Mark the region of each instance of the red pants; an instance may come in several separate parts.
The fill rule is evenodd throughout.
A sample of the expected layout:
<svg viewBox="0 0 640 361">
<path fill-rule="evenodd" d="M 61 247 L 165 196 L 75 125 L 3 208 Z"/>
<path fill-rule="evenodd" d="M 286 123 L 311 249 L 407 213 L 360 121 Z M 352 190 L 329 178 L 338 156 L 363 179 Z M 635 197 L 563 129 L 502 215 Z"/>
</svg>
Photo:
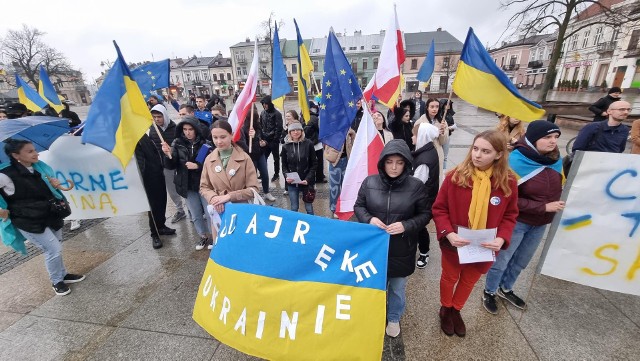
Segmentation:
<svg viewBox="0 0 640 361">
<path fill-rule="evenodd" d="M 474 264 L 459 264 L 456 254 L 447 255 L 443 249 L 442 262 L 442 271 L 440 283 L 440 291 L 441 305 L 447 307 L 453 307 L 457 310 L 461 310 L 466 302 L 476 283 L 481 278 L 482 274 Z"/>
</svg>

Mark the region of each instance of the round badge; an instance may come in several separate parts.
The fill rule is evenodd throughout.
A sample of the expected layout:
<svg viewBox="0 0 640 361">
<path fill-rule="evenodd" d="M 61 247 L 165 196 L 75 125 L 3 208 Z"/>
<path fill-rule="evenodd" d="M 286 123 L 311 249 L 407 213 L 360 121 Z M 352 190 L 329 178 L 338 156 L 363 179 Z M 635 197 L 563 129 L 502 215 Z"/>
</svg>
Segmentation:
<svg viewBox="0 0 640 361">
<path fill-rule="evenodd" d="M 218 173 L 222 171 L 222 167 L 219 165 L 217 166 L 216 166 L 214 170 Z"/>
<path fill-rule="evenodd" d="M 236 170 L 235 169 L 231 169 L 229 172 L 230 176 L 234 176 L 236 174 Z"/>
<path fill-rule="evenodd" d="M 496 196 L 495 196 L 490 199 L 490 203 L 495 206 L 499 205 L 501 202 L 500 198 Z"/>
</svg>

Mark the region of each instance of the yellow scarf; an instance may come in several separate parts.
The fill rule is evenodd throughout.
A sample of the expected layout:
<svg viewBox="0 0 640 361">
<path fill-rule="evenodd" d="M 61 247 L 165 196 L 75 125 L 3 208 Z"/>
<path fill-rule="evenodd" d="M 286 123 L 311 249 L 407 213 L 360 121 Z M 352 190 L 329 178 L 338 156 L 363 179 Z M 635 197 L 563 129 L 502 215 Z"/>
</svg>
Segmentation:
<svg viewBox="0 0 640 361">
<path fill-rule="evenodd" d="M 472 177 L 473 184 L 471 201 L 468 213 L 469 219 L 469 227 L 472 229 L 486 229 L 486 225 L 488 213 L 488 208 L 491 190 L 491 183 L 492 167 L 484 171 L 476 169 Z"/>
</svg>

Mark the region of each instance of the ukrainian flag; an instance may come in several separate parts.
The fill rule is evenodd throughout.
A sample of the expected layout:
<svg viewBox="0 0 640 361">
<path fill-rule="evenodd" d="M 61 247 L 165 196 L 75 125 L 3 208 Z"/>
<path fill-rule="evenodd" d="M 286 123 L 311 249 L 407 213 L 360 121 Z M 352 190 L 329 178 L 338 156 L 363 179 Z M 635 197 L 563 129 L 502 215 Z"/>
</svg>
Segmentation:
<svg viewBox="0 0 640 361">
<path fill-rule="evenodd" d="M 18 95 L 19 102 L 23 104 L 30 110 L 36 112 L 47 106 L 47 102 L 33 89 L 16 73 L 16 83 Z"/>
<path fill-rule="evenodd" d="M 522 184 L 534 177 L 538 174 L 542 172 L 545 168 L 549 168 L 559 173 L 562 177 L 562 181 L 564 184 L 565 178 L 563 173 L 562 160 L 561 158 L 551 165 L 543 165 L 523 155 L 519 149 L 515 149 L 509 156 L 509 165 L 516 175 L 518 181 L 518 185 Z"/>
<path fill-rule="evenodd" d="M 300 108 L 300 112 L 303 117 L 305 122 L 308 122 L 310 118 L 310 114 L 307 96 L 310 85 L 311 84 L 310 75 L 313 70 L 313 64 L 300 33 L 296 20 L 294 18 L 294 23 L 296 28 L 298 45 L 298 99 Z"/>
<path fill-rule="evenodd" d="M 41 96 L 50 106 L 52 108 L 58 112 L 58 113 L 64 109 L 64 107 L 61 102 L 61 100 L 54 87 L 50 80 L 50 79 L 43 65 L 40 66 L 38 92 Z"/>
<path fill-rule="evenodd" d="M 503 71 L 499 69 L 471 28 L 470 28 L 463 48 L 453 84 L 453 89 L 458 96 L 464 100 L 479 107 L 516 118 L 525 121 L 532 121 L 542 118 L 545 112 L 540 105 L 523 97 Z"/>
<path fill-rule="evenodd" d="M 145 101 L 137 84 L 132 78 L 130 71 L 117 45 L 114 41 L 118 57 L 113 66 L 107 75 L 92 104 L 86 120 L 82 137 L 82 142 L 92 144 L 102 148 L 114 154 L 125 169 L 132 156 L 139 140 L 152 124 L 152 117 Z"/>
<path fill-rule="evenodd" d="M 278 32 L 277 24 L 276 22 L 273 41 L 273 54 L 272 77 L 272 101 L 277 108 L 284 111 L 284 101 L 285 97 L 291 90 L 286 73 L 286 72 L 280 47 L 280 42 Z"/>
</svg>

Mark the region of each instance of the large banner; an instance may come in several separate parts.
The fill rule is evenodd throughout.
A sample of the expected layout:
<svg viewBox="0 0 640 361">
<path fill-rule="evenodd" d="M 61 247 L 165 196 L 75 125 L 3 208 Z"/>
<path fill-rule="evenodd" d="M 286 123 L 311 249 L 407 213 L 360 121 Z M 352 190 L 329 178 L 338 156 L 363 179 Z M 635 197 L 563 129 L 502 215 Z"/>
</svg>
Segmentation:
<svg viewBox="0 0 640 361">
<path fill-rule="evenodd" d="M 568 181 L 562 196 L 566 201 L 566 207 L 560 217 L 556 217 L 551 227 L 545 250 L 546 256 L 541 266 L 541 273 L 554 277 L 598 288 L 636 295 L 640 295 L 640 233 L 638 229 L 640 222 L 640 155 L 592 152 L 578 152 L 574 161 Z"/>
<path fill-rule="evenodd" d="M 366 224 L 338 221 L 289 211 L 273 207 L 242 204 L 228 204 L 223 215 L 217 243 L 211 253 L 198 291 L 193 314 L 194 320 L 218 340 L 245 353 L 267 359 L 282 360 L 381 360 L 385 322 L 387 256 L 389 236 L 379 228 Z"/>
<path fill-rule="evenodd" d="M 52 167 L 64 188 L 69 186 L 68 180 L 74 181 L 75 186 L 72 190 L 63 192 L 67 198 L 73 213 L 65 219 L 71 220 L 100 218 L 136 214 L 150 209 L 135 158 L 130 162 L 124 172 L 119 161 L 110 152 L 93 145 L 81 143 L 81 137 L 73 136 L 62 136 L 53 143 L 49 150 L 40 154 L 40 159 Z"/>
</svg>

